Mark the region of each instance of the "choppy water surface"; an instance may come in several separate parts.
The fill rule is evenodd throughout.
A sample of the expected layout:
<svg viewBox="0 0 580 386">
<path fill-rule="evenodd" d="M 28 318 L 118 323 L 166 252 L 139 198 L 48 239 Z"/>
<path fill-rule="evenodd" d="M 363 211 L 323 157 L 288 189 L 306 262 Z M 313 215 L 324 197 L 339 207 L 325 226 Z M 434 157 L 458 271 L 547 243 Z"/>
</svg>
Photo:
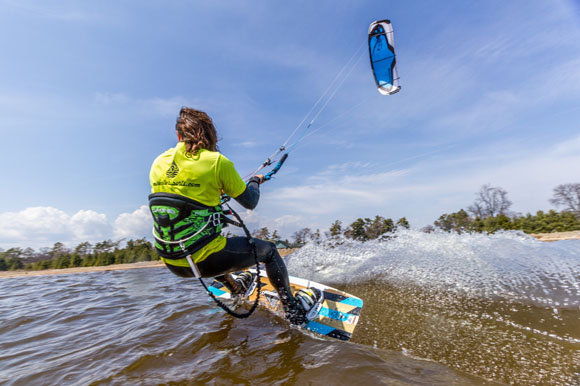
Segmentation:
<svg viewBox="0 0 580 386">
<path fill-rule="evenodd" d="M 57 384 L 78 385 L 155 384 L 370 384 L 479 385 L 496 383 L 571 385 L 580 384 L 580 241 L 543 243 L 518 234 L 474 235 L 426 234 L 407 230 L 384 243 L 344 243 L 335 247 L 308 245 L 287 259 L 291 274 L 330 284 L 364 298 L 365 304 L 358 327 L 350 343 L 324 339 L 288 327 L 287 323 L 262 310 L 247 320 L 234 320 L 211 303 L 197 282 L 176 277 L 163 268 L 0 279 L 0 384 L 14 385 Z"/>
</svg>

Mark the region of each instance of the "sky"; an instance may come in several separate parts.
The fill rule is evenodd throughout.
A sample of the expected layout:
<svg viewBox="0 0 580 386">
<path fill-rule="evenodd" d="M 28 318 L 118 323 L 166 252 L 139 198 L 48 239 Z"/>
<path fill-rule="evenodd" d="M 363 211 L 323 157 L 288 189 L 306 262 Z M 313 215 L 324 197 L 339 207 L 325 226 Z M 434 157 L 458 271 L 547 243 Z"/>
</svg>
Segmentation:
<svg viewBox="0 0 580 386">
<path fill-rule="evenodd" d="M 261 186 L 261 202 L 255 211 L 240 211 L 251 230 L 266 226 L 286 237 L 302 227 L 326 230 L 335 219 L 347 225 L 359 217 L 407 218 L 414 229 L 433 223 L 440 215 L 468 207 L 483 184 L 505 188 L 517 214 L 553 209 L 549 201 L 556 185 L 580 181 L 580 2 L 567 0 L 404 2 L 380 0 L 338 1 L 148 1 L 0 0 L 0 247 L 49 247 L 58 241 L 73 246 L 81 242 L 150 237 L 151 221 L 147 206 L 149 168 L 156 156 L 176 144 L 175 120 L 182 105 L 206 111 L 217 125 L 220 151 L 234 162 L 241 176 L 251 172 L 286 140 L 336 78 L 340 83 L 334 95 L 273 180 Z M 401 91 L 389 97 L 378 94 L 372 77 L 366 44 L 369 23 L 386 18 L 393 22 Z M 337 76 L 352 57 L 354 64 Z"/>
</svg>

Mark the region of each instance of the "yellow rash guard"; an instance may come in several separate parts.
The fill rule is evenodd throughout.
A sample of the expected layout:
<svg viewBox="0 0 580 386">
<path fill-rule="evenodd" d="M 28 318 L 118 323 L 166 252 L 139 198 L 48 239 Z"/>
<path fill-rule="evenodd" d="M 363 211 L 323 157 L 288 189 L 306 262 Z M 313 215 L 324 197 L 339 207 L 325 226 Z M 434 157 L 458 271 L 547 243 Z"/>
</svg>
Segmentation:
<svg viewBox="0 0 580 386">
<path fill-rule="evenodd" d="M 160 192 L 178 194 L 192 199 L 207 206 L 215 206 L 220 204 L 220 198 L 222 191 L 231 197 L 235 198 L 244 192 L 246 185 L 234 167 L 233 163 L 220 153 L 201 149 L 194 155 L 187 153 L 184 142 L 179 142 L 177 146 L 168 150 L 156 158 L 150 170 L 150 181 L 152 188 L 152 193 Z M 211 254 L 219 251 L 225 247 L 226 239 L 221 235 L 190 256 L 195 263 L 201 262 Z M 178 266 L 190 267 L 186 259 L 172 260 L 161 258 L 167 264 Z"/>
</svg>

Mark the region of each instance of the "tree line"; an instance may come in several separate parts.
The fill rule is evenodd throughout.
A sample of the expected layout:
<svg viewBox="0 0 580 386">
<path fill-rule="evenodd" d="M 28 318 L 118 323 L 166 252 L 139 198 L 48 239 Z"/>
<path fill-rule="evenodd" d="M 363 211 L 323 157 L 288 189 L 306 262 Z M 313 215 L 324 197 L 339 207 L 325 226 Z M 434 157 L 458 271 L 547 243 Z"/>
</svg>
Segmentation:
<svg viewBox="0 0 580 386">
<path fill-rule="evenodd" d="M 266 226 L 252 232 L 252 236 L 261 239 L 278 243 L 289 248 L 299 248 L 311 241 L 319 243 L 325 240 L 336 238 L 340 236 L 353 240 L 364 241 L 387 238 L 398 229 L 409 229 L 410 225 L 405 217 L 401 218 L 395 222 L 391 219 L 376 215 L 373 219 L 369 218 L 359 218 L 346 227 L 343 227 L 342 221 L 338 220 L 334 221 L 330 226 L 328 231 L 322 233 L 319 229 L 313 230 L 308 227 L 303 228 L 293 233 L 291 240 L 287 239 L 281 240 L 277 230 L 271 232 Z"/>
<path fill-rule="evenodd" d="M 574 184 L 562 184 L 553 189 L 553 197 L 548 201 L 559 208 L 564 208 L 561 212 L 550 210 L 546 213 L 538 210 L 535 215 L 528 213 L 524 215 L 510 211 L 512 203 L 508 198 L 506 191 L 500 187 L 493 187 L 489 184 L 483 185 L 477 194 L 474 203 L 466 209 L 461 209 L 457 212 L 442 215 L 434 222 L 434 226 L 426 227 L 425 231 L 429 232 L 437 228 L 450 232 L 454 231 L 459 233 L 468 232 L 484 232 L 491 233 L 501 230 L 520 230 L 526 233 L 544 233 L 580 230 L 580 183 Z"/>
<path fill-rule="evenodd" d="M 56 269 L 80 267 L 105 266 L 115 264 L 120 264 L 159 260 L 158 256 L 152 243 L 144 239 L 129 240 L 124 247 L 120 247 L 122 240 L 116 241 L 106 240 L 93 245 L 88 242 L 81 243 L 73 249 L 66 248 L 62 242 L 56 242 L 52 248 L 43 248 L 38 252 L 30 248 L 11 248 L 5 251 L 0 251 L 0 271 L 15 270 L 33 270 Z"/>
</svg>

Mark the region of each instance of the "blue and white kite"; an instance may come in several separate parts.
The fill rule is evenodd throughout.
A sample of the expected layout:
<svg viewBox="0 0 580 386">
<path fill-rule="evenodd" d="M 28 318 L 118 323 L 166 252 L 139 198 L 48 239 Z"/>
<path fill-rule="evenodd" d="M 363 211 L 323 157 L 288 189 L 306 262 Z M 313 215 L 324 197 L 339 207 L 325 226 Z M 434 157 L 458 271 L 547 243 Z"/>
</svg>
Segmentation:
<svg viewBox="0 0 580 386">
<path fill-rule="evenodd" d="M 388 20 L 374 21 L 369 27 L 368 37 L 370 60 L 372 69 L 379 92 L 384 95 L 390 95 L 399 91 L 401 87 L 399 81 L 399 77 L 396 63 L 396 59 L 394 47 L 394 34 L 391 22 Z"/>
</svg>

